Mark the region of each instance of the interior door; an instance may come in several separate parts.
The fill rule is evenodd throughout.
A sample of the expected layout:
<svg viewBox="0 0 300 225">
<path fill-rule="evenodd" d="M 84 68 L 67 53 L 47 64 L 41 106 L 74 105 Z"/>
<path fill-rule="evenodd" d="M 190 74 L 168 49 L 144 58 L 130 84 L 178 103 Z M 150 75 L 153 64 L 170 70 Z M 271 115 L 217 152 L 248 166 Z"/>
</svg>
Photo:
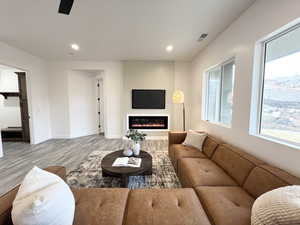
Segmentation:
<svg viewBox="0 0 300 225">
<path fill-rule="evenodd" d="M 23 141 L 26 142 L 30 142 L 30 135 L 29 118 L 30 120 L 28 109 L 27 89 L 26 82 L 26 73 L 24 72 L 16 72 L 16 73 L 18 76 L 19 89 L 20 101 L 21 117 L 22 125 Z"/>
</svg>

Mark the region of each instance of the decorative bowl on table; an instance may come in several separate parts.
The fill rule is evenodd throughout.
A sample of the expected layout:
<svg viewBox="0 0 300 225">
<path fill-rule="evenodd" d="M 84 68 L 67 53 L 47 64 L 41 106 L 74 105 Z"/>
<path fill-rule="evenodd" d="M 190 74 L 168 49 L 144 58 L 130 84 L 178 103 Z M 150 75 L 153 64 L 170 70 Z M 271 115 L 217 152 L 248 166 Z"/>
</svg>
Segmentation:
<svg viewBox="0 0 300 225">
<path fill-rule="evenodd" d="M 124 156 L 129 157 L 133 155 L 133 151 L 130 149 L 124 149 L 123 154 Z"/>
</svg>

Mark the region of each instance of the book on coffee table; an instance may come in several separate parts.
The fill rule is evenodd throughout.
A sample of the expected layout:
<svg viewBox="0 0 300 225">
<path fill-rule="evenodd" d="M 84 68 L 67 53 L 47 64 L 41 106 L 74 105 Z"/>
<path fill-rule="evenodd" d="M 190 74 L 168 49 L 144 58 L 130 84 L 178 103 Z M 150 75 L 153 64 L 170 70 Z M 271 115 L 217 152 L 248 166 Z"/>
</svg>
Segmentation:
<svg viewBox="0 0 300 225">
<path fill-rule="evenodd" d="M 115 167 L 140 167 L 141 165 L 142 158 L 141 160 L 141 158 L 129 157 L 118 157 L 120 158 L 116 158 L 115 161 L 114 161 L 112 166 Z"/>
</svg>

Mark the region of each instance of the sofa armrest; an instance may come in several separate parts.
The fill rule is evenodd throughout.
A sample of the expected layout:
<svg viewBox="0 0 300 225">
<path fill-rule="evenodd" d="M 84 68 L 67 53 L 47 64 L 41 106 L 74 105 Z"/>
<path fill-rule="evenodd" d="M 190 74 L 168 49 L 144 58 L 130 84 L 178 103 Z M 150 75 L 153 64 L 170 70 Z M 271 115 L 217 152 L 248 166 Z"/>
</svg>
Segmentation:
<svg viewBox="0 0 300 225">
<path fill-rule="evenodd" d="M 186 137 L 187 133 L 188 132 L 169 132 L 168 135 L 169 148 L 172 144 L 182 144 L 184 141 Z"/>
<path fill-rule="evenodd" d="M 52 173 L 57 175 L 63 179 L 65 182 L 66 178 L 66 168 L 62 166 L 50 166 L 52 167 L 48 167 L 43 170 L 45 170 Z"/>
</svg>

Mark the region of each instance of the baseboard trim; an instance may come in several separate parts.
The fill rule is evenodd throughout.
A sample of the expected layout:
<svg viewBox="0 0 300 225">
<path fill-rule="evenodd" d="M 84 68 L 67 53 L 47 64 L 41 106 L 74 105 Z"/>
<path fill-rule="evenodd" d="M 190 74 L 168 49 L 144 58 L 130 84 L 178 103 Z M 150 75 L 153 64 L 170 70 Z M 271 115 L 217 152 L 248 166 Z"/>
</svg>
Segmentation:
<svg viewBox="0 0 300 225">
<path fill-rule="evenodd" d="M 30 144 L 33 145 L 39 144 L 52 139 L 54 137 L 46 137 L 48 138 L 44 138 L 37 140 L 34 139 L 34 138 L 30 140 Z"/>
<path fill-rule="evenodd" d="M 168 136 L 146 136 L 146 140 L 168 140 Z M 122 139 L 127 140 L 128 140 L 128 138 L 124 136 L 123 137 Z"/>
<path fill-rule="evenodd" d="M 70 135 L 69 139 L 70 137 L 70 139 L 82 137 L 93 135 L 99 134 L 98 133 L 98 131 L 90 131 L 92 132 L 88 132 L 84 134 L 78 135 Z"/>
<path fill-rule="evenodd" d="M 98 131 L 91 131 L 93 132 L 88 132 L 84 134 L 78 135 L 54 135 L 53 134 L 52 139 L 72 139 L 82 137 L 93 135 L 99 134 L 98 133 Z"/>
<path fill-rule="evenodd" d="M 120 139 L 123 137 L 120 135 L 106 135 L 105 133 L 105 138 L 110 139 Z"/>
<path fill-rule="evenodd" d="M 51 139 L 70 139 L 70 136 L 66 135 L 55 135 L 51 137 L 53 138 Z"/>
</svg>

